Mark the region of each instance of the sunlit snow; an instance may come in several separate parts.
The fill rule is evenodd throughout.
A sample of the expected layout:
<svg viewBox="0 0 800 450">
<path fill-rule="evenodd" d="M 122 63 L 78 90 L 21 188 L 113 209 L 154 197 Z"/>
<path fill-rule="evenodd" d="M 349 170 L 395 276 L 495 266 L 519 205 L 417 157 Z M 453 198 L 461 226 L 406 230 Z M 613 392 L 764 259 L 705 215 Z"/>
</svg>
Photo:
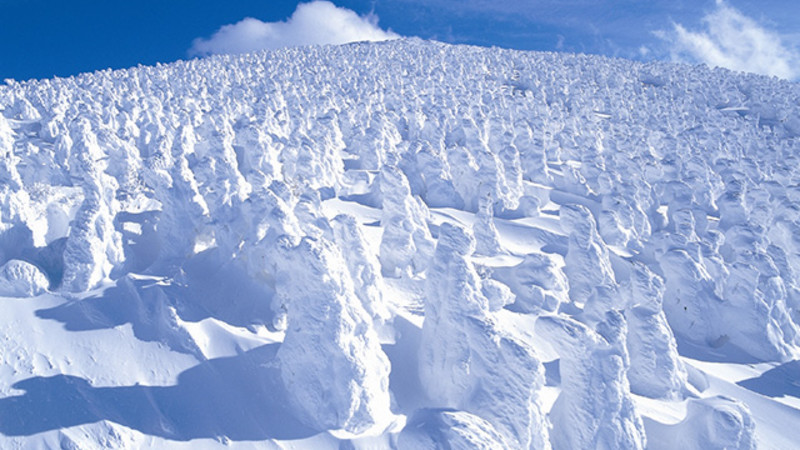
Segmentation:
<svg viewBox="0 0 800 450">
<path fill-rule="evenodd" d="M 391 42 L 296 48 L 22 83 L 6 81 L 0 96 L 0 448 L 400 448 L 710 449 L 793 448 L 800 440 L 800 95 L 800 85 L 772 78 L 668 63 L 643 64 L 594 56 L 512 51 L 399 39 Z"/>
</svg>

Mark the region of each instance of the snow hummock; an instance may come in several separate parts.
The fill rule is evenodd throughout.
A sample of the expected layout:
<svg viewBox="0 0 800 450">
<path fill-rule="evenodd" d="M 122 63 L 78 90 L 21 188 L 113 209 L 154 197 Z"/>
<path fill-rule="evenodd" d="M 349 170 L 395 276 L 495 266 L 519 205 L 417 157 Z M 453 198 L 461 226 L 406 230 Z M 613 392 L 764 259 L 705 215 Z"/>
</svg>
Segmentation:
<svg viewBox="0 0 800 450">
<path fill-rule="evenodd" d="M 24 261 L 16 260 L 13 259 L 6 262 L 0 269 L 0 295 L 11 297 L 29 297 L 38 295 L 46 292 L 49 284 L 47 279 L 43 273 L 34 265 Z"/>
<path fill-rule="evenodd" d="M 555 448 L 791 448 L 800 442 L 800 393 L 797 389 L 800 325 L 800 88 L 791 82 L 717 69 L 574 55 L 456 46 L 414 40 L 303 47 L 19 83 L 8 79 L 0 94 L 0 448 Z"/>
</svg>

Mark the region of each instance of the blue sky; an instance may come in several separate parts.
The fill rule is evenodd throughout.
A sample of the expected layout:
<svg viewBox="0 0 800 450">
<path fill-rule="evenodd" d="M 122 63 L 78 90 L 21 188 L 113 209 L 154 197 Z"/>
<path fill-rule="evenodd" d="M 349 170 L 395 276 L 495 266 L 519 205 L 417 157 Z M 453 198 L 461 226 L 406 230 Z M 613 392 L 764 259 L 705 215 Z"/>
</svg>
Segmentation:
<svg viewBox="0 0 800 450">
<path fill-rule="evenodd" d="M 0 78 L 28 79 L 70 75 L 87 71 L 172 61 L 212 53 L 246 51 L 258 48 L 356 40 L 376 40 L 399 36 L 415 36 L 449 42 L 524 49 L 582 52 L 639 59 L 659 59 L 698 62 L 796 79 L 800 78 L 800 2 L 789 0 L 691 0 L 334 0 L 334 4 L 318 2 L 298 9 L 297 1 L 241 0 L 214 1 L 206 0 L 0 0 Z"/>
</svg>

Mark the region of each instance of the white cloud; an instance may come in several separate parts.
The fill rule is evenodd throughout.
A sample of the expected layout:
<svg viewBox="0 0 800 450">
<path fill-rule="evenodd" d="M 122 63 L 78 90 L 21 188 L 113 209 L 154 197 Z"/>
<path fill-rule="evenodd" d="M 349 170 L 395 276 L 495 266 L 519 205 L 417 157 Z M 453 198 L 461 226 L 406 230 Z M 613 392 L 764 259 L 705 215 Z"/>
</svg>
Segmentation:
<svg viewBox="0 0 800 450">
<path fill-rule="evenodd" d="M 763 27 L 758 23 L 722 1 L 718 0 L 715 10 L 703 17 L 704 30 L 692 31 L 679 24 L 675 24 L 673 32 L 659 34 L 672 44 L 673 57 L 680 60 L 687 60 L 693 62 L 702 62 L 712 66 L 718 66 L 740 71 L 745 71 L 791 79 L 800 78 L 800 58 L 795 50 L 784 44 L 780 35 Z"/>
<path fill-rule="evenodd" d="M 226 53 L 241 53 L 264 49 L 271 49 L 294 46 L 317 44 L 340 44 L 358 41 L 379 41 L 400 38 L 390 30 L 386 31 L 377 26 L 378 18 L 374 15 L 360 16 L 353 11 L 345 8 L 337 7 L 332 3 L 325 0 L 299 4 L 289 19 L 283 22 L 265 22 L 252 18 L 246 18 L 237 23 L 223 26 L 208 39 L 196 38 L 188 52 L 191 56 Z"/>
</svg>

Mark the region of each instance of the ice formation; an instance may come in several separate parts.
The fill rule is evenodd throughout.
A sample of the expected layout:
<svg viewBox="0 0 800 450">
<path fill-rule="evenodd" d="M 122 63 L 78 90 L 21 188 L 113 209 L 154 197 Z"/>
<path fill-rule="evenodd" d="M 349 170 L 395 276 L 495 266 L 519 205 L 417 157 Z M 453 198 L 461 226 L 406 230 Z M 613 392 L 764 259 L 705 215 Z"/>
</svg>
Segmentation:
<svg viewBox="0 0 800 450">
<path fill-rule="evenodd" d="M 561 377 L 562 391 L 549 413 L 554 425 L 550 439 L 554 449 L 587 448 L 629 448 L 644 449 L 646 440 L 642 420 L 635 408 L 627 379 L 629 364 L 625 343 L 626 324 L 622 315 L 615 312 L 608 312 L 605 321 L 598 323 L 597 332 L 576 321 L 552 317 L 543 317 L 537 321 L 537 331 L 545 336 L 558 347 L 561 357 L 559 365 Z"/>
<path fill-rule="evenodd" d="M 433 242 L 427 224 L 427 207 L 412 196 L 406 177 L 401 170 L 393 166 L 384 166 L 381 170 L 379 182 L 382 196 L 382 223 L 383 231 L 379 255 L 383 273 L 390 276 L 399 276 L 404 273 L 409 274 L 418 273 L 424 271 L 433 252 Z"/>
<path fill-rule="evenodd" d="M 627 375 L 633 392 L 642 395 L 655 398 L 661 397 L 678 396 L 687 384 L 687 374 L 683 363 L 679 357 L 674 337 L 662 309 L 662 300 L 664 289 L 662 279 L 645 266 L 637 263 L 631 268 L 629 280 L 623 284 L 623 292 L 628 297 L 625 312 L 628 328 L 626 343 L 631 362 Z"/>
<path fill-rule="evenodd" d="M 800 89 L 795 83 L 718 69 L 597 57 L 445 45 L 414 40 L 296 48 L 27 82 L 6 81 L 0 90 L 0 448 L 120 444 L 132 447 L 289 445 L 310 448 L 462 448 L 752 448 L 789 448 L 800 440 L 797 388 L 773 373 L 790 373 L 800 355 Z"/>
<path fill-rule="evenodd" d="M 543 448 L 547 446 L 547 427 L 538 398 L 538 391 L 543 384 L 542 366 L 532 350 L 509 336 L 504 336 L 489 313 L 489 301 L 481 291 L 481 282 L 474 268 L 465 258 L 475 250 L 475 240 L 465 229 L 445 223 L 441 226 L 433 260 L 429 268 L 426 289 L 425 316 L 419 353 L 420 376 L 424 389 L 436 406 L 467 411 L 487 420 L 508 444 L 522 448 Z"/>
<path fill-rule="evenodd" d="M 370 317 L 355 294 L 353 284 L 342 257 L 334 246 L 324 240 L 305 238 L 293 248 L 290 241 L 283 241 L 281 255 L 286 266 L 278 272 L 277 294 L 290 298 L 288 306 L 288 322 L 286 336 L 277 354 L 284 386 L 301 416 L 310 424 L 318 429 L 341 429 L 353 433 L 363 432 L 377 425 L 387 425 L 392 416 L 389 406 L 389 361 L 381 349 Z"/>
</svg>

